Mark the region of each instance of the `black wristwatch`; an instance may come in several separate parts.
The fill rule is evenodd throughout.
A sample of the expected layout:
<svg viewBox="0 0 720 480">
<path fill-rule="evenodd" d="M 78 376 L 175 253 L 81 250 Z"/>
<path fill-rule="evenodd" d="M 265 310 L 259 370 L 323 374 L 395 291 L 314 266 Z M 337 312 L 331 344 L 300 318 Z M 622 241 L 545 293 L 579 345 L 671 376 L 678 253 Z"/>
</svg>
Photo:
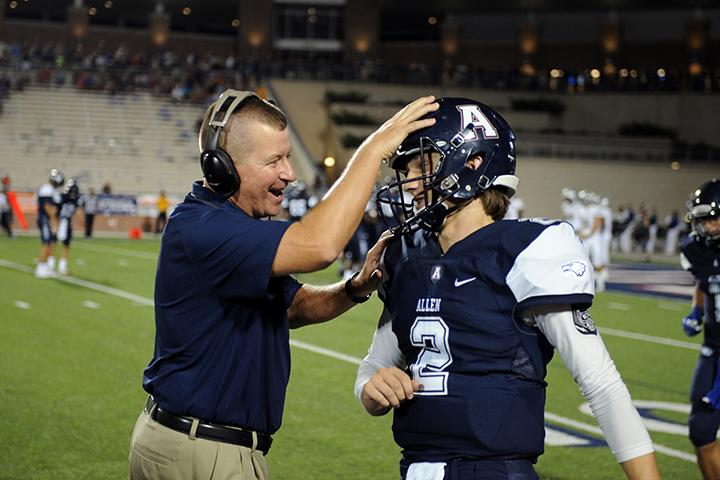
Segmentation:
<svg viewBox="0 0 720 480">
<path fill-rule="evenodd" d="M 367 301 L 371 297 L 371 293 L 363 296 L 357 296 L 353 289 L 351 284 L 352 280 L 356 278 L 359 274 L 359 272 L 355 272 L 344 284 L 344 289 L 346 294 L 351 301 L 355 303 L 363 303 Z"/>
</svg>

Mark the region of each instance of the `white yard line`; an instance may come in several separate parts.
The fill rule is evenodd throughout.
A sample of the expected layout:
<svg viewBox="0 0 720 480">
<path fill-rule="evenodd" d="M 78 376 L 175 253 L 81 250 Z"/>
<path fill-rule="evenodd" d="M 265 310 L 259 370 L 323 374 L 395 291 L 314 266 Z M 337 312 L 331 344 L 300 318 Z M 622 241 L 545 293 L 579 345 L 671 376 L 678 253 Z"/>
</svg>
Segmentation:
<svg viewBox="0 0 720 480">
<path fill-rule="evenodd" d="M 663 303 L 659 303 L 657 307 L 664 310 L 677 311 L 689 311 L 689 304 L 681 304 Z"/>
<path fill-rule="evenodd" d="M 80 286 L 130 300 L 134 302 L 149 306 L 154 306 L 154 300 L 128 292 L 88 281 L 69 276 L 55 276 L 52 279 L 66 283 Z M 20 271 L 31 273 L 34 271 L 31 267 L 0 259 L 0 266 Z M 50 281 L 51 279 L 45 279 L 37 281 Z"/>
<path fill-rule="evenodd" d="M 671 346 L 693 350 L 700 350 L 700 344 L 698 344 L 671 339 L 631 332 L 604 327 L 599 327 L 598 330 L 604 335 L 608 335 L 637 340 L 653 343 Z"/>
<path fill-rule="evenodd" d="M 608 303 L 608 308 L 617 310 L 626 311 L 630 310 L 631 306 L 627 304 L 613 302 L 609 302 L 611 303 Z"/>
<path fill-rule="evenodd" d="M 152 299 L 147 298 L 117 289 L 71 277 L 54 277 L 55 280 L 80 286 L 130 300 L 137 303 L 153 306 Z M 685 348 L 699 349 L 698 345 L 662 338 L 610 329 L 602 328 L 601 333 L 608 335 L 614 335 L 644 341 Z M 295 347 L 326 356 L 355 365 L 359 365 L 363 361 L 359 358 L 329 349 L 313 345 L 299 340 L 291 339 L 289 344 Z M 598 427 L 557 415 L 546 411 L 545 418 L 552 421 L 597 434 L 602 435 L 601 431 Z M 658 444 L 654 444 L 655 450 L 660 453 L 691 462 L 696 462 L 695 455 L 674 449 Z M 2 259 L 0 259 L 0 266 L 11 269 L 28 273 L 32 273 L 33 269 L 29 267 Z"/>
<path fill-rule="evenodd" d="M 603 436 L 602 432 L 600 428 L 596 426 L 574 420 L 554 414 L 550 412 L 545 412 L 545 418 L 548 420 L 582 430 Z M 696 463 L 696 459 L 695 455 L 668 447 L 653 442 L 653 446 L 657 452 L 661 453 L 690 462 Z"/>
</svg>

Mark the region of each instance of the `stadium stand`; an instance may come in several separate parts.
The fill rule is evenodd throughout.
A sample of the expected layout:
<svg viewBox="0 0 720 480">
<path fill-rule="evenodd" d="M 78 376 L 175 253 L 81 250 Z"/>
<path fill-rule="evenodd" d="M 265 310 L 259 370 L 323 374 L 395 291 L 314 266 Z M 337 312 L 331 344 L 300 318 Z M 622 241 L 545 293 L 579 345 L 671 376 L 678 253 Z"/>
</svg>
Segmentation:
<svg viewBox="0 0 720 480">
<path fill-rule="evenodd" d="M 179 196 L 187 191 L 191 182 L 199 177 L 197 134 L 198 122 L 204 110 L 204 105 L 172 102 L 169 97 L 160 97 L 144 92 L 110 95 L 104 92 L 79 90 L 67 85 L 59 86 L 39 85 L 34 81 L 21 91 L 16 91 L 4 102 L 4 113 L 0 118 L 0 148 L 3 152 L 3 169 L 12 173 L 14 185 L 19 190 L 32 191 L 45 176 L 50 165 L 77 179 L 83 185 L 99 187 L 108 181 L 113 185 L 113 193 L 139 194 L 163 190 Z M 314 182 L 314 171 L 298 139 L 294 136 L 296 162 L 300 177 Z"/>
</svg>

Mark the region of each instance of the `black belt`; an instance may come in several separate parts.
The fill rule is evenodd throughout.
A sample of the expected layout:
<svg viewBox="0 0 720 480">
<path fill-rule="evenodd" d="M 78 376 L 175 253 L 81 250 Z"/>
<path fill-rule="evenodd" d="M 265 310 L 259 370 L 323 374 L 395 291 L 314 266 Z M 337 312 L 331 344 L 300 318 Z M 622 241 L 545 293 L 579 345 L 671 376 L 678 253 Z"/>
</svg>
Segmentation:
<svg viewBox="0 0 720 480">
<path fill-rule="evenodd" d="M 196 436 L 200 438 L 228 443 L 253 449 L 253 434 L 255 434 L 257 439 L 256 449 L 263 452 L 265 456 L 268 452 L 272 443 L 272 437 L 268 434 L 213 424 L 207 423 L 200 421 L 197 427 Z M 191 418 L 184 417 L 173 414 L 156 405 L 150 408 L 150 414 L 152 419 L 164 426 L 185 434 L 189 434 L 193 423 Z"/>
</svg>

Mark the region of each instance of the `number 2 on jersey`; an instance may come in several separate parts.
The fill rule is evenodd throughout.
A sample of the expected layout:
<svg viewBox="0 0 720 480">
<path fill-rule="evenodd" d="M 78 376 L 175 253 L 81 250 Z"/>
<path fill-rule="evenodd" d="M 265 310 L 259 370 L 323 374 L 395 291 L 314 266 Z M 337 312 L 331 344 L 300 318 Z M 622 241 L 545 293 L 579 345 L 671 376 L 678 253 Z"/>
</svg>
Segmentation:
<svg viewBox="0 0 720 480">
<path fill-rule="evenodd" d="M 417 317 L 410 330 L 410 339 L 413 346 L 421 348 L 416 360 L 410 367 L 413 378 L 423 385 L 422 390 L 414 393 L 418 395 L 439 396 L 448 394 L 447 386 L 449 373 L 444 371 L 453 361 L 449 346 L 449 328 L 441 317 L 434 316 L 430 317 Z"/>
</svg>

